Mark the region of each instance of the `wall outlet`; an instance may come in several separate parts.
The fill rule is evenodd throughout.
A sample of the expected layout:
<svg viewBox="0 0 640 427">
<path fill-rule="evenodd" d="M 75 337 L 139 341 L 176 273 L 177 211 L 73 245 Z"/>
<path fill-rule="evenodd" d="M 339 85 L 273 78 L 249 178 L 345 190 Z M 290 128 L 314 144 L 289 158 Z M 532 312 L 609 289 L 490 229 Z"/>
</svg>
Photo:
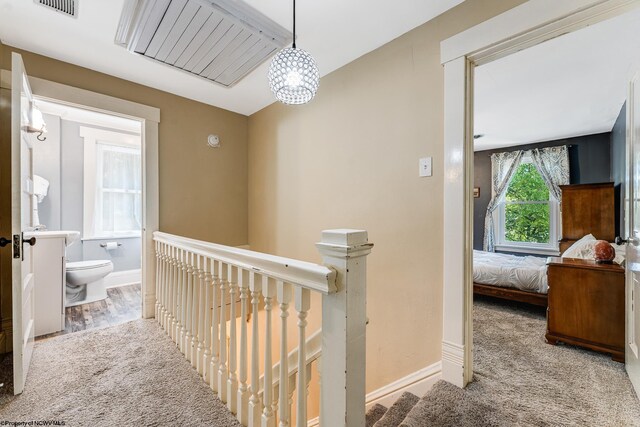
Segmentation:
<svg viewBox="0 0 640 427">
<path fill-rule="evenodd" d="M 432 157 L 427 157 L 423 158 L 419 158 L 419 176 L 422 177 L 428 177 L 432 176 Z"/>
</svg>

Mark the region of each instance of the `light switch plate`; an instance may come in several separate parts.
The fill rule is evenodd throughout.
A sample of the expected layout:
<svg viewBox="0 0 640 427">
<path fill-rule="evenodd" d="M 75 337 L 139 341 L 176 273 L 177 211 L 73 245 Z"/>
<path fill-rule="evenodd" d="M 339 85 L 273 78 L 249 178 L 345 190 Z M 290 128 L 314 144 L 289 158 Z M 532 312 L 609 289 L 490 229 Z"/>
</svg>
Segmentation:
<svg viewBox="0 0 640 427">
<path fill-rule="evenodd" d="M 427 157 L 423 158 L 419 158 L 419 176 L 422 177 L 428 177 L 432 176 L 432 157 Z"/>
</svg>

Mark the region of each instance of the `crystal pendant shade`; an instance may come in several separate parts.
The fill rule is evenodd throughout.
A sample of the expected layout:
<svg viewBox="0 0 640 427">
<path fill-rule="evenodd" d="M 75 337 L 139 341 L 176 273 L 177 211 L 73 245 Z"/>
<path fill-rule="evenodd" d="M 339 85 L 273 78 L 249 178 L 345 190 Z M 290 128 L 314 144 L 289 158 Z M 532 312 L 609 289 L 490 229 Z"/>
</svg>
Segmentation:
<svg viewBox="0 0 640 427">
<path fill-rule="evenodd" d="M 283 103 L 288 104 L 304 104 L 310 101 L 316 94 L 319 84 L 319 72 L 314 59 L 309 53 L 301 49 L 293 47 L 281 50 L 273 59 L 270 66 L 268 76 L 270 87 L 277 99 Z"/>
</svg>

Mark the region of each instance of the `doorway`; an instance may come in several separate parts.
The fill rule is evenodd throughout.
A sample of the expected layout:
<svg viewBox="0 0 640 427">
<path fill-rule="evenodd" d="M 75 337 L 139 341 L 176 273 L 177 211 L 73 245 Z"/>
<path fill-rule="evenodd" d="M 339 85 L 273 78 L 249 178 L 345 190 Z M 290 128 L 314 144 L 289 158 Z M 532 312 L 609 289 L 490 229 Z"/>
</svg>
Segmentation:
<svg viewBox="0 0 640 427">
<path fill-rule="evenodd" d="M 73 107 L 77 105 L 97 113 L 108 113 L 121 117 L 137 120 L 142 123 L 141 131 L 142 197 L 141 216 L 142 220 L 141 263 L 141 283 L 142 317 L 149 318 L 154 317 L 155 299 L 155 270 L 156 258 L 152 234 L 159 228 L 158 207 L 159 202 L 158 185 L 158 126 L 160 119 L 159 109 L 85 90 L 33 77 L 25 78 L 30 84 L 30 93 L 40 101 L 50 101 Z M 11 267 L 2 270 L 3 278 L 3 306 L 11 306 L 11 300 L 7 296 L 11 295 L 11 280 L 4 280 L 12 274 Z M 10 321 L 5 323 L 0 334 L 0 343 L 4 342 L 6 346 L 3 351 L 11 352 L 11 344 L 16 338 L 11 336 L 12 327 Z M 18 87 L 19 84 L 12 85 L 12 72 L 2 69 L 0 77 L 2 84 L 3 94 L 11 91 L 12 86 Z M 1 254 L 3 266 L 11 266 L 12 252 L 4 250 Z M 3 191 L 5 200 L 14 199 L 10 189 L 22 187 L 22 181 L 19 186 L 13 185 Z M 8 119 L 12 114 L 5 108 L 3 112 L 3 119 Z M 13 53 L 14 60 L 17 55 L 18 65 L 22 63 L 20 56 Z M 33 341 L 33 333 L 28 340 Z M 11 166 L 5 162 L 8 170 Z M 15 125 L 13 129 L 21 129 Z"/>
<path fill-rule="evenodd" d="M 445 71 L 445 199 L 444 205 L 445 231 L 449 244 L 445 246 L 444 279 L 443 379 L 462 387 L 471 381 L 473 374 L 472 344 L 473 272 L 472 260 L 473 232 L 473 82 L 474 68 L 551 39 L 623 13 L 639 6 L 640 2 L 616 0 L 602 1 L 580 1 L 556 4 L 551 9 L 545 1 L 533 0 L 442 42 L 442 61 Z"/>
<path fill-rule="evenodd" d="M 79 331 L 117 325 L 141 317 L 142 302 L 141 289 L 142 162 L 141 121 L 42 99 L 35 96 L 34 108 L 41 113 L 46 132 L 33 139 L 33 169 L 36 198 L 33 203 L 35 236 L 40 243 L 34 247 L 35 275 L 35 336 L 37 340 Z M 42 283 L 60 275 L 51 273 L 47 260 L 62 246 L 54 243 L 64 238 L 65 242 L 63 256 L 64 292 L 60 295 L 60 283 Z M 59 314 L 59 305 L 63 305 L 62 320 Z"/>
</svg>

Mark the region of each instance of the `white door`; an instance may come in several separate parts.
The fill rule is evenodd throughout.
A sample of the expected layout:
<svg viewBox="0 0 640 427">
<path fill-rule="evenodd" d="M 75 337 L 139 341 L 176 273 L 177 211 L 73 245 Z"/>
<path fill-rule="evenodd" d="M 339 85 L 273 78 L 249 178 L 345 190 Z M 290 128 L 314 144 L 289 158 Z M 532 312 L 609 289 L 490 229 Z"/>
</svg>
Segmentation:
<svg viewBox="0 0 640 427">
<path fill-rule="evenodd" d="M 19 394 L 23 391 L 34 346 L 34 272 L 31 246 L 35 243 L 35 237 L 28 240 L 25 234 L 33 230 L 33 181 L 31 137 L 27 135 L 32 122 L 32 110 L 33 98 L 21 56 L 12 52 L 12 71 L 11 90 L 12 94 L 11 121 L 12 142 L 11 149 L 11 184 L 12 192 L 11 196 L 12 248 L 13 253 L 12 270 L 12 309 L 13 343 L 14 394 Z"/>
<path fill-rule="evenodd" d="M 627 218 L 628 228 L 628 235 L 626 273 L 626 323 L 627 335 L 625 354 L 626 369 L 638 396 L 640 396 L 640 271 L 640 72 L 630 82 L 627 104 L 627 143 L 628 151 L 627 196 L 630 201 Z"/>
</svg>

